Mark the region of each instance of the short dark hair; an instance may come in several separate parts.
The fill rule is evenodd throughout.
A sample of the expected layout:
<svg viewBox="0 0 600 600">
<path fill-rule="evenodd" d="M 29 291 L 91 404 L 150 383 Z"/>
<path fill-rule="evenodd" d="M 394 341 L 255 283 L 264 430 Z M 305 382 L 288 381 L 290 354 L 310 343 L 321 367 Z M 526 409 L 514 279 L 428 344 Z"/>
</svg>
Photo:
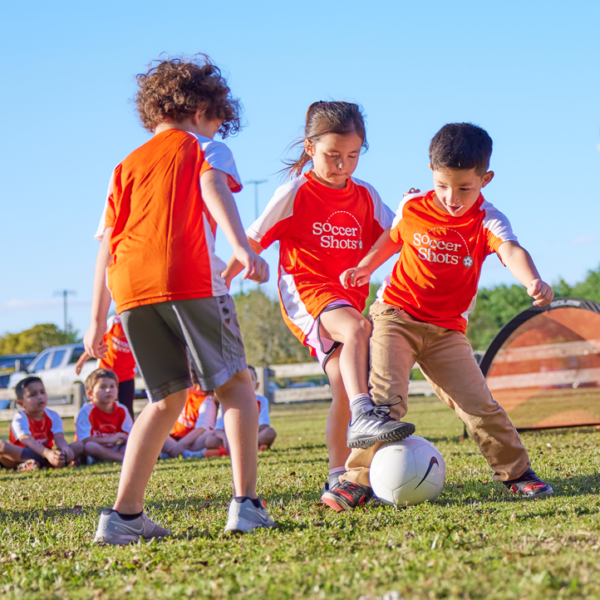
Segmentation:
<svg viewBox="0 0 600 600">
<path fill-rule="evenodd" d="M 44 384 L 40 377 L 34 376 L 30 376 L 18 382 L 15 388 L 16 395 L 19 400 L 23 399 L 25 390 L 28 386 L 34 383 L 38 382 Z"/>
<path fill-rule="evenodd" d="M 114 371 L 108 369 L 100 368 L 90 373 L 86 379 L 84 385 L 86 393 L 92 392 L 96 384 L 100 379 L 109 378 L 115 381 L 116 385 L 119 386 L 119 380 L 117 376 Z"/>
<path fill-rule="evenodd" d="M 482 176 L 487 172 L 492 152 L 492 139 L 484 129 L 470 123 L 450 123 L 441 128 L 432 139 L 429 149 L 430 164 L 433 170 L 456 169 L 475 169 L 478 175 Z"/>
<path fill-rule="evenodd" d="M 247 368 L 254 373 L 254 377 L 257 378 L 257 373 L 255 367 L 251 365 L 247 365 Z"/>
</svg>

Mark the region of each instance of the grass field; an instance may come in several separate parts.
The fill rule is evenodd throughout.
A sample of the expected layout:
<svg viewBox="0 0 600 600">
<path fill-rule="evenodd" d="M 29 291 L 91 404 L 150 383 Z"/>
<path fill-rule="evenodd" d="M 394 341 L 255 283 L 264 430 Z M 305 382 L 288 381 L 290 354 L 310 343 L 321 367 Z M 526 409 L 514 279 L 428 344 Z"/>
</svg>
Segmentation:
<svg viewBox="0 0 600 600">
<path fill-rule="evenodd" d="M 509 498 L 502 485 L 491 481 L 491 474 L 473 441 L 460 439 L 462 424 L 435 398 L 414 400 L 408 414 L 418 427 L 417 433 L 435 442 L 447 461 L 447 483 L 437 503 L 401 509 L 374 507 L 340 515 L 316 505 L 328 469 L 323 434 L 328 405 L 319 404 L 274 408 L 271 421 L 280 434 L 273 450 L 259 455 L 259 486 L 273 517 L 281 524 L 278 530 L 229 539 L 222 534 L 231 487 L 228 459 L 163 461 L 157 467 L 149 485 L 146 508 L 148 515 L 174 530 L 173 540 L 121 548 L 95 547 L 91 542 L 100 509 L 112 505 L 120 468 L 109 465 L 21 474 L 1 470 L 0 591 L 6 598 L 291 598 L 340 598 L 397 600 L 401 598 L 600 598 L 599 550 L 600 546 L 599 477 L 600 435 L 595 429 L 523 434 L 536 471 L 554 486 L 555 497 L 532 502 Z"/>
</svg>

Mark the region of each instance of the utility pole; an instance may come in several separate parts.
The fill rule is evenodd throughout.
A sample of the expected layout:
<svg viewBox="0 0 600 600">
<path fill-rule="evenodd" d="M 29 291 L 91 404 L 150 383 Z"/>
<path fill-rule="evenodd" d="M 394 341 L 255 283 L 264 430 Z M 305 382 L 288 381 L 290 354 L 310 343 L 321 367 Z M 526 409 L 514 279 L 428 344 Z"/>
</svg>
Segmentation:
<svg viewBox="0 0 600 600">
<path fill-rule="evenodd" d="M 262 180 L 251 180 L 246 182 L 246 184 L 252 184 L 256 187 L 254 187 L 255 193 L 255 219 L 258 219 L 259 215 L 259 210 L 258 191 L 258 187 L 260 184 L 267 183 L 268 179 L 264 179 Z"/>
<path fill-rule="evenodd" d="M 63 296 L 64 324 L 64 333 L 68 333 L 67 305 L 67 297 L 70 295 L 76 295 L 75 291 L 68 290 L 64 290 L 55 292 L 53 296 Z"/>
</svg>

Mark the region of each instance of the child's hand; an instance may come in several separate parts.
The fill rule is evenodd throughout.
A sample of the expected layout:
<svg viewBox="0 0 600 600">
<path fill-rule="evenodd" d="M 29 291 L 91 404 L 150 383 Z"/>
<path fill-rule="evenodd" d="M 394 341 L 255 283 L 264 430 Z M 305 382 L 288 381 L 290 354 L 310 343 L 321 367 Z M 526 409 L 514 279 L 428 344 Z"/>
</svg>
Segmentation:
<svg viewBox="0 0 600 600">
<path fill-rule="evenodd" d="M 104 358 L 108 349 L 108 345 L 104 343 L 104 337 L 106 330 L 106 322 L 102 327 L 93 322 L 90 326 L 84 337 L 83 341 L 86 353 L 95 358 Z"/>
<path fill-rule="evenodd" d="M 354 268 L 348 269 L 340 275 L 340 281 L 343 287 L 346 289 L 350 286 L 354 287 L 368 284 L 370 279 L 370 271 L 365 267 L 358 267 Z"/>
<path fill-rule="evenodd" d="M 410 194 L 419 193 L 420 193 L 420 189 L 411 188 L 408 192 L 404 192 L 404 194 L 402 195 L 406 196 Z"/>
<path fill-rule="evenodd" d="M 552 288 L 545 282 L 539 279 L 534 279 L 527 288 L 527 292 L 530 297 L 534 298 L 533 304 L 536 306 L 545 306 L 552 302 L 554 295 Z"/>
<path fill-rule="evenodd" d="M 74 459 L 74 453 L 71 447 L 67 446 L 62 449 L 62 452 L 64 456 L 64 463 L 67 464 L 71 463 Z"/>
<path fill-rule="evenodd" d="M 58 450 L 54 450 L 46 448 L 43 453 L 43 457 L 54 467 L 63 467 L 65 463 L 64 456 L 62 452 Z"/>
<path fill-rule="evenodd" d="M 251 249 L 240 248 L 235 254 L 236 259 L 245 267 L 246 271 L 244 272 L 243 279 L 249 279 L 252 281 L 259 283 L 263 283 L 267 281 L 269 277 L 269 269 L 268 264 Z"/>
<path fill-rule="evenodd" d="M 117 432 L 119 433 L 114 434 L 113 439 L 117 442 L 123 442 L 127 440 L 128 436 L 126 433 L 122 432 Z"/>
</svg>

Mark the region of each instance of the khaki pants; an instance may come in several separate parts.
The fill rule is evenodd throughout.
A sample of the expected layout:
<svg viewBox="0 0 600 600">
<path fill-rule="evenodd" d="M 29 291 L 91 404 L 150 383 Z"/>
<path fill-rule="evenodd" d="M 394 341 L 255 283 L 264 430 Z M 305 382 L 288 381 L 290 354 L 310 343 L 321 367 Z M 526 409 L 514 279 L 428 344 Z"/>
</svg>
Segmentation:
<svg viewBox="0 0 600 600">
<path fill-rule="evenodd" d="M 516 430 L 503 410 L 492 397 L 465 335 L 459 332 L 417 320 L 400 308 L 377 301 L 371 308 L 370 313 L 373 329 L 370 345 L 370 370 L 369 383 L 375 404 L 390 404 L 401 401 L 390 408 L 392 417 L 401 421 L 407 411 L 408 385 L 412 367 L 416 361 L 439 398 L 456 412 L 468 429 L 494 473 L 494 480 L 504 481 L 520 477 L 530 466 L 528 456 Z M 367 449 L 353 449 L 346 463 L 346 474 L 340 478 L 370 487 L 369 469 L 373 456 L 383 444 L 379 443 Z"/>
</svg>

